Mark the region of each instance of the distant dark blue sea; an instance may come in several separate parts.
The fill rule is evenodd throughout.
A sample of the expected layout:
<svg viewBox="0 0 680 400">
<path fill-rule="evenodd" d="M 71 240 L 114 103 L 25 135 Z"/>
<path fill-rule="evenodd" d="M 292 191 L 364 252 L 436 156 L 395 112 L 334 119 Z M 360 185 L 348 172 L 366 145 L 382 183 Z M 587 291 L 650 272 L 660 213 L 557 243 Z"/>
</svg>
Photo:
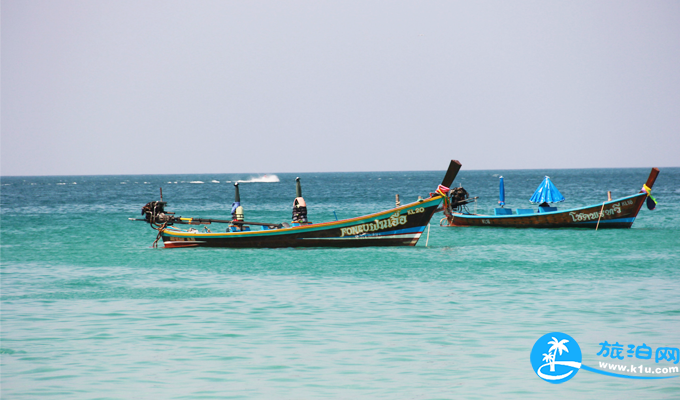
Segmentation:
<svg viewBox="0 0 680 400">
<path fill-rule="evenodd" d="M 127 220 L 139 217 L 143 204 L 158 199 L 161 186 L 170 211 L 185 217 L 229 218 L 237 180 L 247 221 L 290 222 L 296 179 L 299 175 L 312 223 L 358 216 L 391 208 L 398 193 L 403 205 L 435 191 L 445 171 L 409 172 L 234 174 L 106 176 L 1 177 L 1 343 L 1 399 L 520 399 L 565 398 L 602 399 L 680 399 L 680 378 L 632 379 L 582 370 L 562 385 L 547 383 L 533 370 L 529 355 L 538 338 L 553 331 L 569 334 L 580 346 L 583 365 L 611 372 L 614 365 L 659 368 L 659 373 L 617 372 L 640 377 L 667 377 L 679 363 L 672 357 L 680 342 L 680 168 L 662 168 L 652 192 L 659 204 L 653 212 L 644 206 L 631 229 L 519 229 L 439 227 L 441 212 L 433 217 L 430 228 L 415 247 L 342 249 L 179 249 L 151 248 L 157 233 L 146 224 Z M 470 212 L 491 213 L 497 205 L 499 176 L 504 176 L 507 208 L 530 208 L 529 198 L 547 174 L 567 200 L 557 205 L 561 209 L 602 203 L 610 190 L 614 199 L 639 192 L 650 169 L 607 169 L 466 171 L 464 166 L 454 183 L 480 199 L 469 205 Z M 637 349 L 651 348 L 650 358 Z"/>
</svg>

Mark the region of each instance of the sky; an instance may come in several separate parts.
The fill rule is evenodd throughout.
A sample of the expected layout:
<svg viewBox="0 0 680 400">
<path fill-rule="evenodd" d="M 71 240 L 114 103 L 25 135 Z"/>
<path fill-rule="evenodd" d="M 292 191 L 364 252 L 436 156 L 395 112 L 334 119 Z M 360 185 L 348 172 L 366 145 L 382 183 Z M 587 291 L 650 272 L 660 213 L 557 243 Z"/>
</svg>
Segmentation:
<svg viewBox="0 0 680 400">
<path fill-rule="evenodd" d="M 3 0 L 0 4 L 1 26 L 0 175 L 71 175 L 312 172 L 445 170 L 450 159 L 459 159 L 465 169 L 518 169 L 680 167 L 680 1 L 298 1 L 206 1 Z"/>
</svg>

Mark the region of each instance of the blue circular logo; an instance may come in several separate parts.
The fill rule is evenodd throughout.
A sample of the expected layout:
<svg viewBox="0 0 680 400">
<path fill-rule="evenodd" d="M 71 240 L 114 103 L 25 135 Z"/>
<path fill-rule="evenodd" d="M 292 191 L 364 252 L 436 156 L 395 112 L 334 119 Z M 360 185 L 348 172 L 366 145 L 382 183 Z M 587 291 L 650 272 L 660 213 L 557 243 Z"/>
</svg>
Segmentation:
<svg viewBox="0 0 680 400">
<path fill-rule="evenodd" d="M 548 382 L 556 384 L 563 383 L 574 377 L 581 367 L 582 355 L 581 350 L 577 342 L 569 335 L 559 332 L 553 332 L 545 335 L 538 339 L 534 345 L 530 355 L 530 359 L 533 369 L 539 377 Z"/>
</svg>

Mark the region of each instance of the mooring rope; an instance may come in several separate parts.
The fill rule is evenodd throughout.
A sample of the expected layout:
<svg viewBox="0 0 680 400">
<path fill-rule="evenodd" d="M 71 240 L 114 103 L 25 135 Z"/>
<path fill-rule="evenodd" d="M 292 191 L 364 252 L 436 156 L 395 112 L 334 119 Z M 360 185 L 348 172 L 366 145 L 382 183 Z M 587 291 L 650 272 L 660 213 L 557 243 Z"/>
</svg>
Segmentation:
<svg viewBox="0 0 680 400">
<path fill-rule="evenodd" d="M 152 225 L 152 228 L 158 230 L 158 233 L 156 238 L 152 245 L 152 248 L 157 248 L 157 244 L 160 239 L 161 239 L 163 231 L 164 231 L 167 226 L 167 222 L 168 223 L 166 220 L 160 228 L 156 228 L 156 227 Z"/>
<path fill-rule="evenodd" d="M 604 201 L 599 215 L 598 221 L 596 227 L 596 231 L 598 230 L 599 226 L 600 220 L 603 214 L 603 209 L 605 205 L 606 201 L 605 203 Z"/>
</svg>

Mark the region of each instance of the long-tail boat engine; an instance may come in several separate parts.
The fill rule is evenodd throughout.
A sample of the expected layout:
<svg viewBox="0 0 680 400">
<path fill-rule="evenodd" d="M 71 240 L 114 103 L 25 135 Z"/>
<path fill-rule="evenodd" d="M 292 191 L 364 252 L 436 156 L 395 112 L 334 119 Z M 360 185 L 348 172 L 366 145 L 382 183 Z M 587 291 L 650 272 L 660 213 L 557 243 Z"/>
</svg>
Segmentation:
<svg viewBox="0 0 680 400">
<path fill-rule="evenodd" d="M 169 214 L 175 214 L 173 213 L 165 212 L 164 208 L 167 204 L 167 202 L 159 201 L 152 201 L 143 206 L 141 214 L 143 215 L 146 221 L 151 224 L 171 224 L 173 220 L 173 216 Z"/>
<path fill-rule="evenodd" d="M 297 197 L 294 201 L 292 216 L 292 222 L 306 223 L 308 222 L 307 217 L 307 209 L 305 201 L 302 197 Z"/>
<path fill-rule="evenodd" d="M 301 189 L 300 179 L 298 176 L 296 179 L 296 197 L 294 201 L 292 216 L 292 221 L 300 223 L 308 223 L 307 214 L 307 210 L 306 203 L 302 196 Z"/>
<path fill-rule="evenodd" d="M 475 199 L 469 199 L 469 195 L 467 191 L 462 187 L 458 187 L 456 188 L 452 188 L 449 193 L 450 205 L 452 211 L 461 211 L 464 206 Z"/>
</svg>

